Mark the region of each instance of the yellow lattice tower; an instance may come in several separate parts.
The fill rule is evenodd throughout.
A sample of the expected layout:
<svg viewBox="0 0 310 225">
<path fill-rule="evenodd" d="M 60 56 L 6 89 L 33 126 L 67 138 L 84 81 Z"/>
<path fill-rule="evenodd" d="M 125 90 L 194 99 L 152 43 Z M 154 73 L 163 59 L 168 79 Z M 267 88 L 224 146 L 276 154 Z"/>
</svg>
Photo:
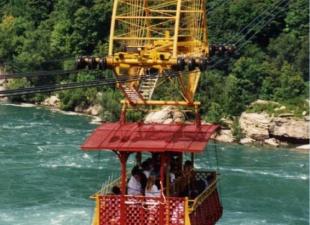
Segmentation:
<svg viewBox="0 0 310 225">
<path fill-rule="evenodd" d="M 141 80 L 129 82 L 123 84 L 119 83 L 118 87 L 123 91 L 129 104 L 136 105 L 194 105 L 194 97 L 200 76 L 201 71 L 206 69 L 208 53 L 208 44 L 206 20 L 205 0 L 115 0 L 113 10 L 110 35 L 109 55 L 106 59 L 108 67 L 112 69 L 117 77 L 128 76 L 130 77 L 143 76 L 152 72 L 161 76 L 169 71 L 177 71 L 177 73 L 186 73 L 186 76 L 177 76 L 181 94 L 185 101 L 161 101 L 151 100 L 152 94 L 156 88 L 156 81 L 149 82 L 149 88 L 144 87 Z"/>
</svg>

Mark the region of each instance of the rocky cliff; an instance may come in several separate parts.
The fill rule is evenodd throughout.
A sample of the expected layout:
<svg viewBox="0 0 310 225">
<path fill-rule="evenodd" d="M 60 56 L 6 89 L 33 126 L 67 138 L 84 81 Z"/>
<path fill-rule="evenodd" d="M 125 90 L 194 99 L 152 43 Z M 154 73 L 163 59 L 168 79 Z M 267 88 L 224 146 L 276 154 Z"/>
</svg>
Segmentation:
<svg viewBox="0 0 310 225">
<path fill-rule="evenodd" d="M 281 116 L 275 117 L 271 116 L 266 113 L 246 113 L 246 112 L 241 115 L 240 120 L 240 125 L 244 134 L 246 139 L 251 141 L 247 142 L 256 142 L 265 143 L 270 145 L 277 146 L 282 145 L 286 143 L 297 144 L 304 144 L 309 143 L 309 121 L 306 119 L 296 118 L 292 116 Z"/>
<path fill-rule="evenodd" d="M 275 117 L 263 112 L 264 113 L 250 113 L 244 112 L 241 116 L 239 120 L 240 127 L 244 137 L 238 142 L 241 144 L 264 144 L 276 147 L 289 144 L 309 144 L 309 122 L 307 116 L 303 119 L 285 115 Z M 161 110 L 149 113 L 145 119 L 145 123 L 161 123 L 165 124 L 182 123 L 186 123 L 186 117 L 182 112 L 173 107 L 166 107 Z M 220 142 L 232 143 L 237 142 L 233 135 L 232 129 L 222 128 L 213 138 Z M 302 149 L 309 149 L 310 145 L 305 145 L 299 148 Z"/>
</svg>

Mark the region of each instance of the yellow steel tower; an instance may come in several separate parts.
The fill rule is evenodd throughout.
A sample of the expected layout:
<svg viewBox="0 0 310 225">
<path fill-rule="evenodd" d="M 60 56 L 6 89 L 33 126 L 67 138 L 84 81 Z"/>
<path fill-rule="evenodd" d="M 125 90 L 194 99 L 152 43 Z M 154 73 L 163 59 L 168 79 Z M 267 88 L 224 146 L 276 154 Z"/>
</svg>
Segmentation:
<svg viewBox="0 0 310 225">
<path fill-rule="evenodd" d="M 142 79 L 137 81 L 123 83 L 119 82 L 118 86 L 126 97 L 124 105 L 169 105 L 198 106 L 199 102 L 194 102 L 194 97 L 200 76 L 201 72 L 206 69 L 208 53 L 208 41 L 206 19 L 205 0 L 115 0 L 113 10 L 110 33 L 109 54 L 105 62 L 108 68 L 113 69 L 114 73 L 117 78 L 124 76 L 134 77 L 155 74 L 161 76 L 170 71 L 177 71 L 177 73 L 186 73 L 186 76 L 176 76 L 179 86 L 183 101 L 164 101 L 152 100 L 152 95 L 156 88 L 158 82 L 158 76 L 150 77 L 146 80 Z"/>
</svg>

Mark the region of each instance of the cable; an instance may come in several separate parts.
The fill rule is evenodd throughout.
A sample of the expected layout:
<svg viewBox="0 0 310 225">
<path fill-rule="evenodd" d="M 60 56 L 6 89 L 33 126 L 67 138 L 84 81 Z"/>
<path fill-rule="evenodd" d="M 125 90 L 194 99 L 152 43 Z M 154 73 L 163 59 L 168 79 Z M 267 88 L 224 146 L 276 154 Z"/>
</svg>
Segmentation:
<svg viewBox="0 0 310 225">
<path fill-rule="evenodd" d="M 66 57 L 59 58 L 55 59 L 57 58 L 53 59 L 49 59 L 40 63 L 41 64 L 53 63 L 58 62 L 69 60 L 75 60 L 75 56 L 68 56 Z M 19 69 L 17 65 L 12 63 L 13 62 L 4 62 L 1 64 L 8 66 L 12 66 L 14 68 Z"/>
<path fill-rule="evenodd" d="M 239 49 L 242 49 L 244 46 L 245 45 L 256 36 L 256 34 L 260 32 L 263 29 L 257 31 L 248 38 L 247 41 L 245 41 L 240 47 L 239 45 Z M 283 10 L 281 10 L 279 11 L 270 18 L 262 28 L 266 27 L 268 25 L 273 21 L 276 16 L 280 14 Z M 287 7 L 289 3 L 288 1 L 284 6 L 283 4 L 283 7 Z"/>
<path fill-rule="evenodd" d="M 278 7 L 277 5 L 281 6 L 280 5 L 284 2 L 281 0 L 277 2 L 275 2 L 274 1 L 273 6 L 268 7 L 268 5 L 265 10 L 261 11 L 263 12 L 259 14 L 261 15 L 256 16 L 251 22 L 241 29 L 238 33 L 241 34 L 245 31 L 251 26 L 255 24 L 256 21 L 262 17 L 263 17 L 263 14 L 267 13 L 269 11 L 270 7 Z M 258 10 L 256 11 L 258 11 L 263 8 L 264 8 L 263 6 Z"/>
<path fill-rule="evenodd" d="M 79 88 L 100 87 L 98 86 L 110 85 L 118 83 L 124 83 L 141 80 L 150 78 L 159 77 L 161 76 L 159 75 L 155 75 L 157 76 L 152 75 L 134 76 L 131 77 L 126 75 L 125 76 L 121 76 L 116 79 L 98 80 L 83 82 L 76 82 L 65 84 L 45 85 L 36 87 L 24 88 L 9 90 L 0 91 L 0 97 L 5 97 L 23 95 L 29 94 L 42 93 L 60 91 L 74 89 Z M 175 72 L 173 73 L 164 73 L 162 77 L 175 77 L 180 75 L 181 74 Z"/>
<path fill-rule="evenodd" d="M 269 23 L 273 21 L 273 20 L 278 14 L 282 12 L 282 10 L 279 10 L 277 13 L 273 14 L 269 20 L 265 21 L 265 23 L 263 24 L 261 24 L 258 23 L 248 31 L 247 34 L 248 34 L 254 30 L 257 26 L 259 24 L 259 26 L 261 26 L 256 32 L 245 40 L 246 35 L 238 40 L 236 43 L 236 44 L 240 44 L 243 38 L 244 42 L 235 50 L 241 50 L 248 42 L 254 38 L 257 33 L 258 33 L 264 28 L 268 25 L 269 25 Z M 217 66 L 217 65 L 221 63 L 226 59 L 222 59 L 217 62 L 217 63 L 210 66 L 209 65 L 209 69 L 211 69 Z M 289 3 L 289 1 L 288 1 L 281 7 L 287 7 Z M 279 6 L 286 0 L 281 0 L 277 3 L 280 3 Z M 211 63 L 217 60 L 213 59 L 213 60 L 209 62 Z M 277 9 L 273 9 L 271 12 L 271 13 L 275 11 Z M 264 19 L 268 17 L 268 15 L 264 17 Z M 262 22 L 264 21 L 259 21 Z"/>
<path fill-rule="evenodd" d="M 50 71 L 40 71 L 28 72 L 10 73 L 0 75 L 0 80 L 6 79 L 21 78 L 25 77 L 27 78 L 31 77 L 46 76 L 64 75 L 76 73 L 80 71 L 81 70 L 54 70 Z"/>
<path fill-rule="evenodd" d="M 212 7 L 208 8 L 208 10 L 207 11 L 209 17 L 213 12 L 214 12 L 216 8 L 218 8 L 223 5 L 230 0 L 222 0 L 220 3 Z"/>
<path fill-rule="evenodd" d="M 251 29 L 250 29 L 244 34 L 242 38 L 241 38 L 233 44 L 237 45 L 244 39 L 245 39 L 247 35 L 251 33 L 253 31 L 254 31 L 257 26 L 260 26 L 260 23 L 264 22 L 263 20 L 267 19 L 270 15 L 266 14 L 263 18 L 263 19 L 258 22 L 258 23 L 251 27 Z M 284 6 L 285 6 L 290 2 L 286 0 L 280 0 L 276 5 L 275 3 L 275 8 L 273 9 L 269 12 L 271 15 L 272 19 L 281 12 L 283 11 L 279 11 L 276 15 L 271 14 L 278 9 L 280 9 L 281 5 L 286 1 L 287 1 Z M 250 24 L 256 21 L 257 17 L 250 23 Z M 240 32 L 240 33 L 246 30 L 247 29 L 242 29 Z M 265 11 L 268 12 L 268 11 L 269 10 Z"/>
</svg>

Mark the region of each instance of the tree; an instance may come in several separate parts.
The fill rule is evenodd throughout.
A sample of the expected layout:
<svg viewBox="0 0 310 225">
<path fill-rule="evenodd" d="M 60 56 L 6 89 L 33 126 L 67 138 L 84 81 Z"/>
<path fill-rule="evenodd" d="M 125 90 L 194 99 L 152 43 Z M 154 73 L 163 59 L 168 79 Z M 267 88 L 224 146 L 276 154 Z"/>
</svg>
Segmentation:
<svg viewBox="0 0 310 225">
<path fill-rule="evenodd" d="M 276 88 L 275 93 L 275 98 L 280 101 L 287 101 L 305 96 L 306 92 L 306 87 L 305 83 L 302 78 L 301 74 L 295 71 L 294 70 L 289 64 L 285 64 L 282 68 L 281 70 L 280 83 L 279 87 Z"/>
</svg>

